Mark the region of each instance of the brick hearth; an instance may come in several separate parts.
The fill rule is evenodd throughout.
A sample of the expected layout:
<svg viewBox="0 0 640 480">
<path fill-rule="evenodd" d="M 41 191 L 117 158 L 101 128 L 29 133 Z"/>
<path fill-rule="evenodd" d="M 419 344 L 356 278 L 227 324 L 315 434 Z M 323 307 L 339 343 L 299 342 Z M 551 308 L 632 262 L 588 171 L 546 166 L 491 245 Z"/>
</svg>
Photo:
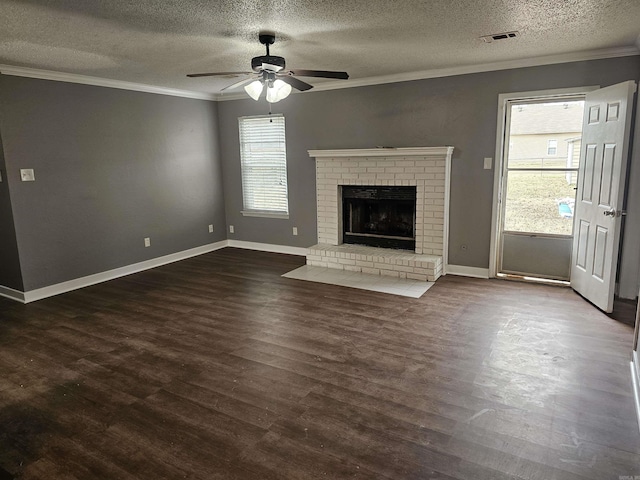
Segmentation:
<svg viewBox="0 0 640 480">
<path fill-rule="evenodd" d="M 442 274 L 447 240 L 448 180 L 453 147 L 423 147 L 415 148 L 348 150 L 313 150 L 308 153 L 316 159 L 316 170 L 318 245 L 311 247 L 307 260 L 307 264 L 378 274 L 433 281 Z M 387 186 L 416 186 L 416 245 L 415 252 L 349 245 L 342 245 L 341 196 L 339 188 L 344 185 Z"/>
</svg>

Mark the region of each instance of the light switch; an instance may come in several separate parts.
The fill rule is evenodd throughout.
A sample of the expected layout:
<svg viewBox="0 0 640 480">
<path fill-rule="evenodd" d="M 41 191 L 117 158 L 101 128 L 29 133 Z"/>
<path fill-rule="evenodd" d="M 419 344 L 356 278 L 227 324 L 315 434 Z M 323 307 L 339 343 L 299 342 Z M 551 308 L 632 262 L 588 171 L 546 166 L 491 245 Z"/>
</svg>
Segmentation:
<svg viewBox="0 0 640 480">
<path fill-rule="evenodd" d="M 491 169 L 492 167 L 492 157 L 485 157 L 484 160 L 484 169 Z"/>
<path fill-rule="evenodd" d="M 35 181 L 35 177 L 34 170 L 32 169 L 22 169 L 20 170 L 21 176 L 21 181 Z"/>
</svg>

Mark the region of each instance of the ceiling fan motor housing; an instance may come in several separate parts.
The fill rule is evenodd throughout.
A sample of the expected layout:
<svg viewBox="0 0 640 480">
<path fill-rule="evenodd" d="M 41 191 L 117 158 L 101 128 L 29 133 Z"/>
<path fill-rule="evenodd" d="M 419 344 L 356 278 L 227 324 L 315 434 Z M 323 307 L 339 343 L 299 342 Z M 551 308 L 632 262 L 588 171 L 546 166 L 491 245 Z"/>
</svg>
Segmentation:
<svg viewBox="0 0 640 480">
<path fill-rule="evenodd" d="M 265 55 L 252 58 L 251 64 L 252 70 L 258 73 L 262 70 L 262 64 L 264 63 L 277 66 L 284 70 L 285 66 L 285 59 L 279 56 Z"/>
</svg>

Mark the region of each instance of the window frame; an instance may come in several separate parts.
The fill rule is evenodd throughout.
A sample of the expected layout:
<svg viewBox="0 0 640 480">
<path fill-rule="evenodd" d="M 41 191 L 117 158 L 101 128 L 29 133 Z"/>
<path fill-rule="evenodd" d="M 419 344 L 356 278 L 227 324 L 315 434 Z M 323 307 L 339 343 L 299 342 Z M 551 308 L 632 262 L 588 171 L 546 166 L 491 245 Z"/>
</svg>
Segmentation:
<svg viewBox="0 0 640 480">
<path fill-rule="evenodd" d="M 240 156 L 241 178 L 243 205 L 241 212 L 242 216 L 289 219 L 289 198 L 287 162 L 285 118 L 283 114 L 271 114 L 269 115 L 243 116 L 238 118 Z M 286 210 L 274 208 L 273 204 L 265 204 L 263 208 L 258 208 L 256 199 L 251 197 L 247 190 L 250 183 L 254 187 L 260 187 L 260 181 L 252 181 L 251 166 L 251 162 L 257 160 L 251 158 L 252 154 L 247 152 L 247 145 L 259 145 L 261 142 L 250 142 L 246 133 L 249 121 L 254 122 L 264 120 L 263 124 L 258 124 L 259 127 L 264 128 L 275 121 L 281 126 L 282 130 L 281 136 L 275 133 L 271 140 L 273 146 L 277 143 L 281 151 L 271 151 L 269 155 L 273 157 L 274 164 L 270 167 L 280 171 L 275 176 L 280 178 L 284 186 L 284 194 L 273 199 L 283 201 Z M 264 165 L 254 165 L 254 169 L 269 168 Z M 265 183 L 263 187 L 267 189 L 273 186 Z M 259 148 L 257 154 L 253 152 L 254 156 L 260 157 Z"/>
<path fill-rule="evenodd" d="M 549 139 L 547 142 L 547 156 L 557 156 L 558 152 L 558 143 L 557 139 Z M 553 153 L 551 153 L 551 150 L 553 150 Z"/>
</svg>

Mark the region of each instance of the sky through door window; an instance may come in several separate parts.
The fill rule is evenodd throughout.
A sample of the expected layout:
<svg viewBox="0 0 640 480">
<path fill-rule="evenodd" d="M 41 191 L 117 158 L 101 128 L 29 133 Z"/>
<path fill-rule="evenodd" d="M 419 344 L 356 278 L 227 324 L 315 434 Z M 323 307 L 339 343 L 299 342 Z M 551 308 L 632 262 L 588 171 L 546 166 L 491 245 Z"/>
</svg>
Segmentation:
<svg viewBox="0 0 640 480">
<path fill-rule="evenodd" d="M 285 125 L 284 116 L 280 115 L 239 117 L 239 128 L 243 198 L 243 215 L 283 217 L 288 217 L 288 200 Z"/>
</svg>

